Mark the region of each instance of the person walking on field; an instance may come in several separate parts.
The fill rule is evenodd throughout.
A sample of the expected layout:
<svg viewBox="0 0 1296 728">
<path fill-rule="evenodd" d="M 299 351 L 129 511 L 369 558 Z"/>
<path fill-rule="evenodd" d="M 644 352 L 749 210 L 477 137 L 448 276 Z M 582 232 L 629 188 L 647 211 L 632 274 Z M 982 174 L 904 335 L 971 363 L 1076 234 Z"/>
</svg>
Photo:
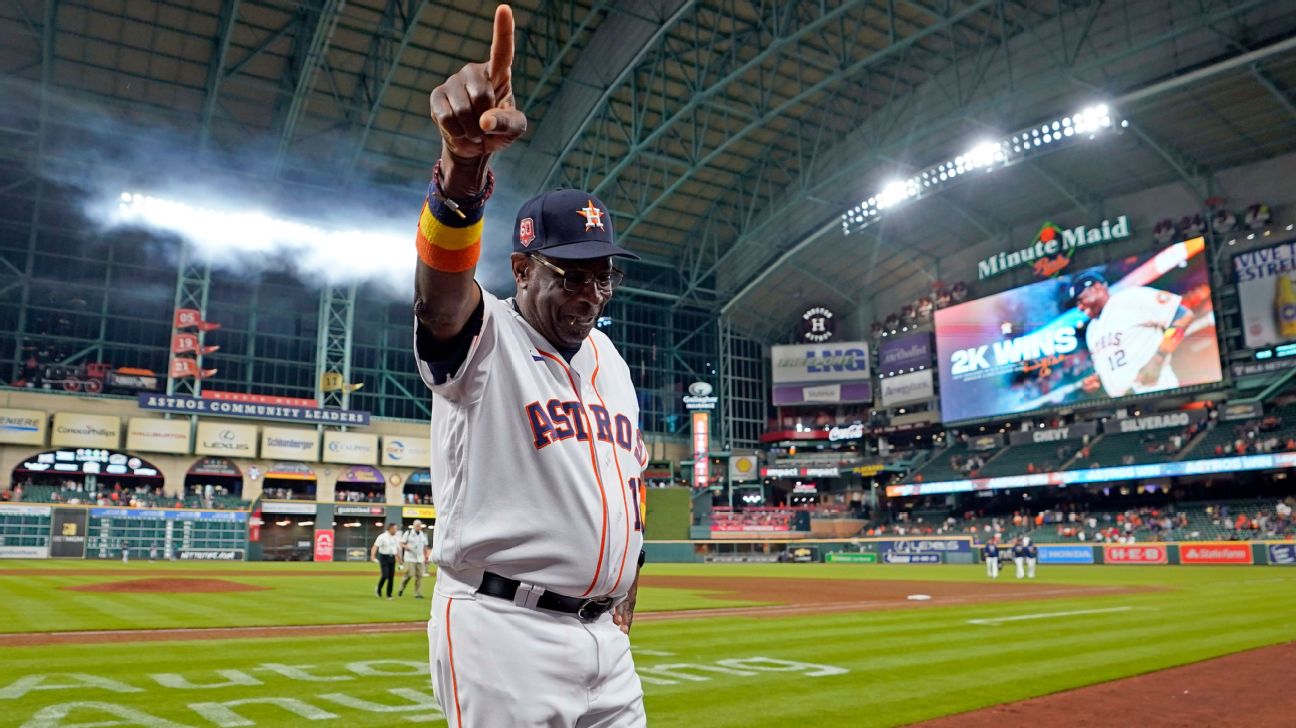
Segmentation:
<svg viewBox="0 0 1296 728">
<path fill-rule="evenodd" d="M 389 523 L 386 530 L 377 537 L 371 548 L 370 560 L 376 559 L 380 563 L 381 575 L 375 593 L 378 598 L 382 598 L 382 591 L 385 583 L 386 589 L 386 596 L 388 600 L 392 599 L 396 560 L 402 544 L 397 534 L 398 527 L 397 523 Z"/>
<path fill-rule="evenodd" d="M 1036 567 L 1038 559 L 1038 549 L 1036 545 L 1032 543 L 1030 537 L 1024 538 L 1024 544 L 1026 548 L 1026 558 L 1027 578 L 1034 579 L 1036 574 Z"/>
<path fill-rule="evenodd" d="M 415 520 L 410 530 L 405 533 L 401 543 L 403 551 L 403 562 L 405 566 L 405 574 L 397 596 L 402 596 L 412 576 L 414 580 L 414 596 L 418 599 L 424 598 L 421 589 L 422 580 L 427 574 L 427 566 L 431 552 L 424 529 L 424 525 L 421 520 Z"/>
</svg>

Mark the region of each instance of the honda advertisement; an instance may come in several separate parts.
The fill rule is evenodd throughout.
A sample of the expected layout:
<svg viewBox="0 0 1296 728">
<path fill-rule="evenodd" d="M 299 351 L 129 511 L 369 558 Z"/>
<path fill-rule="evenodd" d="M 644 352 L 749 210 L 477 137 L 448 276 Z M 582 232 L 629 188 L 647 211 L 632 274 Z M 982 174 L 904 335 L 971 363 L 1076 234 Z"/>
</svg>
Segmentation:
<svg viewBox="0 0 1296 728">
<path fill-rule="evenodd" d="M 1222 376 L 1204 238 L 1194 238 L 1149 254 L 1129 257 L 943 309 L 935 312 L 936 342 L 942 413 L 946 422 L 957 422 L 1163 391 L 1219 381 Z"/>
</svg>

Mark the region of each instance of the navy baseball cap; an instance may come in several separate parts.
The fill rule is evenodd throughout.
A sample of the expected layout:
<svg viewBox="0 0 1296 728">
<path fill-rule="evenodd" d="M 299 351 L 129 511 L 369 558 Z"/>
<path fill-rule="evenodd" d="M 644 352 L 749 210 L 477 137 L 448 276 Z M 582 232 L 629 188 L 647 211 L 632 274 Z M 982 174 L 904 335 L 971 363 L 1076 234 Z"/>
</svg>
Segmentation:
<svg viewBox="0 0 1296 728">
<path fill-rule="evenodd" d="M 547 257 L 563 260 L 580 260 L 616 256 L 638 260 L 638 256 L 616 245 L 613 222 L 606 206 L 596 197 L 583 191 L 571 189 L 559 189 L 537 195 L 523 204 L 518 213 L 512 235 L 513 251 L 524 253 L 542 253 Z"/>
<path fill-rule="evenodd" d="M 1068 292 L 1071 301 L 1075 301 L 1082 292 L 1091 286 L 1100 284 L 1107 285 L 1107 281 L 1101 273 L 1095 270 L 1091 270 L 1082 272 L 1072 279 Z"/>
</svg>

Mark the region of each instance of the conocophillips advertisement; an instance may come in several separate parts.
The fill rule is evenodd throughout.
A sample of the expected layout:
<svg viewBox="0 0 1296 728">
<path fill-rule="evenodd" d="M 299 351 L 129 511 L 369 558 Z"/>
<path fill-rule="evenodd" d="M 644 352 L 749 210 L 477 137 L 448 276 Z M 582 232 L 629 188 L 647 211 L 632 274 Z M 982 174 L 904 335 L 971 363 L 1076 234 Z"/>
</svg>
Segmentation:
<svg viewBox="0 0 1296 728">
<path fill-rule="evenodd" d="M 116 449 L 120 446 L 121 430 L 121 421 L 117 416 L 109 416 L 59 412 L 54 414 L 51 444 L 55 446 Z"/>
<path fill-rule="evenodd" d="M 1247 347 L 1258 348 L 1289 341 L 1296 340 L 1296 279 L 1296 239 L 1268 247 L 1240 253 L 1232 258 L 1243 318 L 1244 340 Z"/>
<path fill-rule="evenodd" d="M 1203 238 L 1194 238 L 1148 255 L 1134 256 L 940 310 L 935 315 L 941 407 L 946 423 L 1161 391 L 1219 381 L 1222 375 Z"/>
<path fill-rule="evenodd" d="M 868 344 L 864 342 L 841 342 L 809 345 L 775 346 L 771 350 L 773 394 L 773 403 L 777 406 L 817 403 L 843 403 L 868 402 L 872 400 Z"/>
</svg>

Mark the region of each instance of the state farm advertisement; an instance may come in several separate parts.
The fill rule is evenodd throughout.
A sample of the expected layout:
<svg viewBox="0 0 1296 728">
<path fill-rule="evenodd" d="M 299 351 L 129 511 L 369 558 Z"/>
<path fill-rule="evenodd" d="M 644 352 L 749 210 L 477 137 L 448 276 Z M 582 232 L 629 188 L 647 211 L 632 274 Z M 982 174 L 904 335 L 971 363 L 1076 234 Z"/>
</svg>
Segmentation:
<svg viewBox="0 0 1296 728">
<path fill-rule="evenodd" d="M 1187 564 L 1227 565 L 1236 564 L 1249 565 L 1253 563 L 1251 546 L 1247 543 L 1223 542 L 1205 542 L 1207 543 L 1180 544 L 1180 563 Z"/>
<path fill-rule="evenodd" d="M 1168 550 L 1165 544 L 1135 544 L 1129 545 L 1109 544 L 1104 546 L 1104 563 L 1111 564 L 1168 564 Z"/>
</svg>

